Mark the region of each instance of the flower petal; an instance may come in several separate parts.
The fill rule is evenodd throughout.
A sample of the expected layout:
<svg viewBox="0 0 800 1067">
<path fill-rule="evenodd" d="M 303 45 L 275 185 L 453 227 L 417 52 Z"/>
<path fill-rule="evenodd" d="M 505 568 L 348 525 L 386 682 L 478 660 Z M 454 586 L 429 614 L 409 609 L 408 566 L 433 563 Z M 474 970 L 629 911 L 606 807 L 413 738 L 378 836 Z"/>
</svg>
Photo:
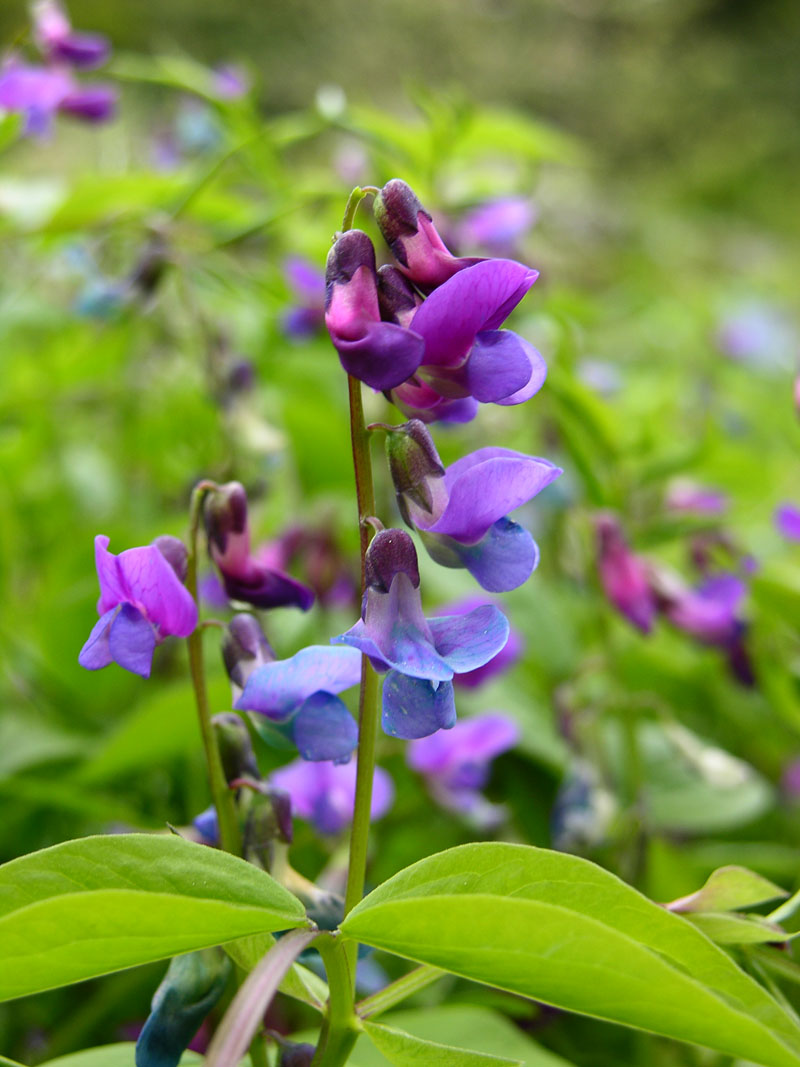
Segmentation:
<svg viewBox="0 0 800 1067">
<path fill-rule="evenodd" d="M 97 606 L 98 613 L 102 615 L 111 609 L 129 598 L 128 592 L 118 565 L 118 557 L 108 551 L 109 538 L 104 535 L 97 535 L 94 540 L 96 569 L 100 586 L 100 596 Z"/>
<path fill-rule="evenodd" d="M 524 583 L 538 564 L 539 550 L 529 531 L 507 517 L 495 523 L 476 545 L 464 545 L 451 538 L 436 534 L 424 534 L 423 540 L 432 558 L 446 566 L 460 565 L 467 569 L 483 588 L 490 592 L 505 592 L 516 588 Z"/>
<path fill-rule="evenodd" d="M 519 738 L 519 728 L 513 720 L 502 714 L 487 714 L 459 720 L 451 731 L 415 741 L 407 749 L 407 762 L 414 770 L 442 780 L 450 789 L 478 788 L 483 782 L 476 786 L 473 781 L 468 787 L 460 769 L 486 766 L 491 760 L 516 744 Z"/>
<path fill-rule="evenodd" d="M 454 365 L 466 356 L 480 331 L 497 329 L 535 282 L 539 273 L 515 261 L 494 259 L 483 261 L 459 271 L 436 289 L 422 304 L 411 321 L 411 328 L 425 340 L 425 364 Z"/>
<path fill-rule="evenodd" d="M 510 406 L 519 404 L 528 400 L 540 390 L 547 376 L 547 366 L 543 358 L 535 348 L 523 339 L 518 338 L 524 347 L 528 357 L 530 366 L 530 375 L 526 385 L 514 393 L 494 402 L 503 406 Z"/>
<path fill-rule="evenodd" d="M 254 710 L 275 720 L 284 719 L 309 697 L 316 692 L 338 693 L 359 683 L 361 675 L 361 657 L 354 649 L 316 645 L 305 648 L 290 658 L 265 664 L 255 670 L 248 679 L 242 693 L 234 706 L 239 710 Z"/>
<path fill-rule="evenodd" d="M 464 615 L 447 616 L 428 620 L 437 652 L 455 673 L 463 673 L 482 666 L 494 657 L 506 644 L 509 634 L 509 622 L 495 605 L 486 604 Z"/>
<path fill-rule="evenodd" d="M 270 608 L 288 606 L 298 607 L 303 611 L 309 610 L 314 600 L 314 592 L 301 582 L 282 572 L 261 565 L 249 558 L 246 571 L 247 575 L 246 579 L 221 571 L 225 591 L 230 599 L 247 603 L 260 608 Z"/>
<path fill-rule="evenodd" d="M 333 337 L 343 368 L 350 374 L 377 390 L 391 389 L 399 385 L 416 372 L 425 354 L 425 343 L 418 333 L 394 323 L 374 322 L 368 324 L 362 337 L 352 340 L 339 337 Z"/>
<path fill-rule="evenodd" d="M 469 392 L 480 402 L 496 402 L 522 391 L 528 384 L 533 369 L 525 341 L 511 330 L 486 330 L 478 333 L 465 367 Z"/>
<path fill-rule="evenodd" d="M 387 735 L 407 739 L 413 739 L 427 736 L 442 728 L 449 729 L 456 723 L 456 714 L 452 682 L 441 682 L 435 690 L 430 681 L 410 677 L 395 671 L 390 671 L 384 683 L 383 694 L 382 727 Z"/>
<path fill-rule="evenodd" d="M 79 664 L 86 669 L 91 670 L 101 669 L 110 664 L 113 660 L 109 646 L 109 630 L 117 607 L 113 607 L 102 615 L 93 628 L 78 657 Z"/>
<path fill-rule="evenodd" d="M 111 625 L 109 632 L 109 648 L 112 658 L 118 665 L 131 672 L 146 678 L 150 676 L 153 652 L 156 645 L 156 636 L 152 625 L 138 609 L 126 603 L 121 608 Z"/>
<path fill-rule="evenodd" d="M 293 738 L 302 759 L 310 761 L 331 760 L 340 764 L 348 761 L 358 742 L 358 727 L 346 706 L 340 698 L 328 692 L 316 692 L 303 702 L 292 722 Z"/>
<path fill-rule="evenodd" d="M 155 544 L 126 550 L 116 557 L 121 578 L 127 594 L 125 600 L 139 607 L 151 622 L 159 628 L 160 636 L 173 635 L 185 637 L 192 633 L 197 624 L 197 607 L 188 591 L 181 583 L 173 569 Z"/>
<path fill-rule="evenodd" d="M 505 449 L 484 448 L 454 463 L 445 473 L 445 483 L 450 495 L 447 506 L 436 523 L 423 528 L 435 533 L 442 533 L 465 544 L 473 544 L 481 540 L 495 523 L 539 493 L 562 473 L 560 468 L 546 460 Z"/>
</svg>

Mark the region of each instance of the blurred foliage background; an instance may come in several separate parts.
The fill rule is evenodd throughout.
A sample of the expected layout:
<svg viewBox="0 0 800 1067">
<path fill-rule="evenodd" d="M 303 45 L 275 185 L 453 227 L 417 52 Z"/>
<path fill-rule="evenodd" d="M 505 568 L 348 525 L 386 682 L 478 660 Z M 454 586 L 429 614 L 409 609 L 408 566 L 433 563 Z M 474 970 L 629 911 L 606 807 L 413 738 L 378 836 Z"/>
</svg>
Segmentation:
<svg viewBox="0 0 800 1067">
<path fill-rule="evenodd" d="M 795 2 L 706 0 L 452 0 L 358 5 L 73 0 L 73 23 L 109 35 L 121 101 L 116 122 L 93 129 L 59 119 L 49 140 L 21 140 L 7 119 L 0 168 L 0 349 L 4 383 L 0 396 L 0 860 L 86 832 L 185 825 L 209 802 L 182 647 L 166 644 L 147 683 L 113 667 L 89 677 L 76 656 L 95 618 L 94 533 L 107 532 L 113 552 L 185 529 L 189 492 L 200 477 L 236 478 L 248 485 L 254 528 L 267 541 L 297 522 L 331 531 L 348 568 L 356 547 L 344 377 L 326 336 L 287 337 L 284 318 L 296 299 L 286 278 L 286 257 L 299 254 L 321 269 L 351 185 L 407 179 L 448 235 L 471 207 L 495 196 L 520 195 L 534 202 L 538 220 L 514 252 L 542 274 L 512 322 L 549 360 L 549 383 L 524 409 L 485 409 L 473 425 L 436 433 L 444 462 L 486 443 L 500 443 L 558 461 L 567 473 L 523 514 L 542 545 L 542 565 L 528 584 L 506 598 L 511 621 L 526 639 L 526 656 L 513 673 L 459 699 L 460 715 L 498 708 L 518 720 L 523 742 L 496 766 L 489 793 L 511 811 L 501 837 L 582 850 L 661 901 L 689 892 L 722 863 L 744 863 L 793 890 L 798 880 L 797 797 L 784 776 L 800 749 L 800 550 L 773 527 L 775 506 L 800 500 L 797 457 L 800 434 L 791 392 L 798 361 L 798 40 L 800 8 Z M 711 535 L 720 567 L 755 559 L 746 611 L 756 687 L 737 685 L 720 654 L 661 623 L 646 640 L 612 612 L 598 586 L 591 516 L 602 507 L 618 512 L 633 548 L 692 579 L 695 538 Z M 144 1016 L 161 969 L 153 967 L 0 1007 L 0 1050 L 27 1063 L 118 1037 Z M 585 1020 L 580 1024 L 463 983 L 455 998 L 496 1008 L 574 1063 L 723 1064 L 727 1061 Z M 371 877 L 376 882 L 424 854 L 477 836 L 479 831 L 436 809 L 404 761 L 402 745 L 383 739 L 382 760 L 397 782 L 396 806 L 377 829 Z M 356 604 L 272 615 L 265 625 L 280 656 L 350 626 Z M 724 516 L 678 514 L 667 505 L 670 487 L 679 475 L 722 490 L 730 502 Z M 464 572 L 442 571 L 425 560 L 423 582 L 431 608 L 475 590 Z M 294 865 L 312 878 L 338 851 L 298 823 Z M 241 62 L 252 87 L 243 97 L 221 99 L 209 67 Z M 742 314 L 758 324 L 756 342 L 734 359 L 721 339 Z M 23 4 L 2 4 L 0 34 L 9 43 L 28 31 Z M 214 706 L 230 706 L 213 633 L 207 643 Z M 576 802 L 585 832 L 565 842 L 553 814 Z M 390 485 L 380 472 L 381 515 L 395 516 Z M 265 771 L 287 757 L 266 746 L 258 753 Z M 376 396 L 369 414 L 385 419 L 389 409 Z"/>
</svg>

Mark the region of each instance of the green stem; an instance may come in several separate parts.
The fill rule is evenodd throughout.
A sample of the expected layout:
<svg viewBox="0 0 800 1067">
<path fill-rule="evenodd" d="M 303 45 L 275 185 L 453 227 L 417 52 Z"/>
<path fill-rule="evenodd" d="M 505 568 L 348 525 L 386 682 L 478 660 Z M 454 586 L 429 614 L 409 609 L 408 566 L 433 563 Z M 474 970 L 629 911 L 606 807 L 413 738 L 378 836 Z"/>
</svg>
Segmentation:
<svg viewBox="0 0 800 1067">
<path fill-rule="evenodd" d="M 356 1005 L 356 1011 L 359 1018 L 363 1019 L 384 1013 L 445 975 L 447 971 L 428 965 L 422 965 Z"/>
<path fill-rule="evenodd" d="M 354 1009 L 352 992 L 355 982 L 355 967 L 347 950 L 349 943 L 343 943 L 340 936 L 326 933 L 317 937 L 313 943 L 320 953 L 324 963 L 330 993 L 326 1014 L 316 1052 L 310 1067 L 339 1067 L 346 1062 L 362 1027 Z"/>
<path fill-rule="evenodd" d="M 238 856 L 242 855 L 242 844 L 233 795 L 226 780 L 213 726 L 205 681 L 202 635 L 202 629 L 199 625 L 187 639 L 191 675 L 213 802 L 217 811 L 220 833 L 220 842 L 224 850 Z M 197 544 L 202 504 L 206 493 L 216 487 L 214 483 L 203 481 L 195 487 L 191 499 L 188 561 L 186 587 L 197 603 Z"/>
</svg>

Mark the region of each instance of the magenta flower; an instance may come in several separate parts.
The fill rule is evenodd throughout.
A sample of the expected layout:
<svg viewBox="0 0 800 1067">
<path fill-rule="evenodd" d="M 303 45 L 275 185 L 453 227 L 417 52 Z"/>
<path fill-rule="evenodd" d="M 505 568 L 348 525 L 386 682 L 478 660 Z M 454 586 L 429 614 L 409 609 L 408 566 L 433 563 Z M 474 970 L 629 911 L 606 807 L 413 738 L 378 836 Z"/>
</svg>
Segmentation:
<svg viewBox="0 0 800 1067">
<path fill-rule="evenodd" d="M 183 545 L 174 538 L 160 538 L 151 545 L 129 549 L 116 556 L 107 551 L 109 538 L 99 534 L 95 539 L 96 564 L 101 593 L 97 607 L 100 617 L 79 655 L 79 664 L 90 670 L 97 670 L 115 662 L 125 669 L 149 678 L 154 648 L 170 635 L 187 637 L 197 625 L 197 607 L 182 583 L 186 554 Z"/>
<path fill-rule="evenodd" d="M 42 137 L 49 132 L 54 115 L 58 112 L 67 113 L 85 121 L 98 122 L 112 117 L 116 100 L 115 90 L 105 86 L 82 87 L 62 68 L 30 65 L 13 58 L 6 61 L 0 73 L 0 109 L 24 115 L 24 134 Z"/>
<path fill-rule="evenodd" d="M 700 485 L 688 479 L 677 479 L 670 485 L 666 498 L 666 506 L 673 511 L 689 512 L 696 515 L 713 516 L 720 515 L 725 512 L 728 506 L 728 499 L 726 494 L 716 489 Z"/>
<path fill-rule="evenodd" d="M 388 735 L 409 739 L 427 736 L 441 728 L 451 728 L 456 719 L 452 680 L 455 674 L 471 671 L 487 662 L 503 648 L 508 638 L 508 622 L 496 606 L 485 605 L 465 615 L 426 619 L 422 613 L 417 555 L 411 538 L 403 530 L 389 529 L 378 533 L 371 543 L 367 555 L 367 588 L 361 619 L 349 630 L 331 641 L 350 645 L 367 655 L 378 672 L 389 672 L 383 687 L 383 728 Z"/>
<path fill-rule="evenodd" d="M 775 525 L 778 531 L 782 536 L 791 541 L 800 541 L 800 509 L 790 504 L 784 504 L 776 509 L 774 517 Z"/>
<path fill-rule="evenodd" d="M 491 762 L 498 756 L 514 746 L 519 738 L 519 730 L 514 721 L 501 714 L 487 714 L 459 721 L 452 728 L 411 742 L 407 751 L 407 760 L 410 767 L 425 776 L 433 798 L 445 809 L 467 816 L 475 823 L 485 829 L 495 826 L 505 817 L 505 809 L 490 803 L 481 793 L 489 778 Z"/>
<path fill-rule="evenodd" d="M 638 629 L 644 633 L 650 633 L 656 611 L 656 601 L 650 587 L 647 564 L 631 552 L 617 520 L 610 515 L 605 514 L 597 517 L 595 524 L 598 548 L 598 567 L 602 586 L 610 602 Z"/>
<path fill-rule="evenodd" d="M 273 772 L 269 779 L 269 785 L 290 795 L 293 814 L 312 823 L 321 834 L 337 834 L 351 822 L 355 803 L 356 766 L 354 762 L 343 765 L 325 761 L 312 764 L 297 760 Z M 381 767 L 375 767 L 370 811 L 372 820 L 380 819 L 391 807 L 394 797 L 394 787 L 391 777 Z"/>
<path fill-rule="evenodd" d="M 309 646 L 287 659 L 262 662 L 252 670 L 246 665 L 242 692 L 233 705 L 237 710 L 258 712 L 274 723 L 293 741 L 304 760 L 346 762 L 357 744 L 358 732 L 354 719 L 337 694 L 358 684 L 361 676 L 361 658 L 353 649 L 324 646 Z"/>
<path fill-rule="evenodd" d="M 233 600 L 249 603 L 257 607 L 266 608 L 291 605 L 307 611 L 313 602 L 314 594 L 309 588 L 281 571 L 267 566 L 251 555 L 249 526 L 247 520 L 247 497 L 243 486 L 236 481 L 217 488 L 207 495 L 204 506 L 204 520 L 212 558 L 219 570 L 228 596 Z"/>
<path fill-rule="evenodd" d="M 734 642 L 741 632 L 743 625 L 739 615 L 741 603 L 748 591 L 741 579 L 732 574 L 722 574 L 706 580 L 696 588 L 687 588 L 678 583 L 668 584 L 663 580 L 658 583 L 659 603 L 666 618 L 675 626 L 706 644 L 727 646 Z"/>
<path fill-rule="evenodd" d="M 498 592 L 511 590 L 526 582 L 538 562 L 539 550 L 529 531 L 508 518 L 509 513 L 529 501 L 563 472 L 547 460 L 492 446 L 475 451 L 444 469 L 426 426 L 417 419 L 388 430 L 387 451 L 400 509 L 406 522 L 420 531 L 424 545 L 433 559 L 447 567 L 466 568 L 486 591 Z"/>
<path fill-rule="evenodd" d="M 65 62 L 78 69 L 93 69 L 105 63 L 110 53 L 110 45 L 106 37 L 99 34 L 75 32 L 63 7 L 55 0 L 38 0 L 33 6 L 34 37 L 41 52 L 49 60 L 57 62 Z"/>
</svg>

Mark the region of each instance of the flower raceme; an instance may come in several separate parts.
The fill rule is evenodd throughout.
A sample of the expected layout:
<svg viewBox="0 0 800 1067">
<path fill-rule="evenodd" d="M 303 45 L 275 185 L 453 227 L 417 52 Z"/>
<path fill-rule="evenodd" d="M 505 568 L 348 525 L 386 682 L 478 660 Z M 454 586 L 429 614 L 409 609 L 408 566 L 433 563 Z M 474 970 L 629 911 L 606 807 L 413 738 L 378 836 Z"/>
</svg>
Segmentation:
<svg viewBox="0 0 800 1067">
<path fill-rule="evenodd" d="M 99 534 L 95 539 L 95 559 L 101 594 L 97 606 L 100 617 L 79 655 L 79 664 L 90 670 L 98 670 L 114 662 L 129 671 L 149 678 L 154 648 L 170 635 L 188 637 L 197 626 L 197 607 L 182 582 L 185 576 L 186 549 L 177 538 L 161 537 L 150 545 L 129 549 L 116 556 L 108 551 L 109 538 Z"/>
<path fill-rule="evenodd" d="M 508 591 L 524 584 L 538 563 L 539 549 L 528 530 L 508 518 L 509 513 L 529 501 L 563 472 L 548 461 L 503 448 L 487 447 L 461 458 L 444 470 L 427 427 L 419 419 L 394 427 L 387 427 L 387 455 L 401 513 L 408 525 L 417 528 L 432 559 L 444 566 L 467 569 L 484 589 L 494 592 Z"/>
<path fill-rule="evenodd" d="M 376 671 L 387 674 L 383 689 L 382 725 L 388 735 L 409 739 L 427 736 L 442 728 L 451 728 L 456 720 L 452 680 L 456 674 L 469 672 L 489 662 L 506 644 L 509 632 L 508 621 L 494 605 L 486 604 L 464 615 L 427 619 L 423 615 L 419 587 L 420 583 L 416 551 L 409 535 L 400 529 L 381 530 L 372 541 L 366 555 L 366 588 L 361 619 L 349 630 L 332 641 L 351 646 L 367 655 Z"/>
<path fill-rule="evenodd" d="M 355 803 L 356 787 L 356 766 L 354 762 L 339 764 L 331 762 L 318 762 L 312 765 L 302 760 L 297 760 L 271 773 L 269 781 L 270 785 L 289 794 L 293 813 L 302 819 L 311 822 L 320 833 L 328 835 L 338 833 L 351 822 Z M 370 814 L 373 821 L 381 818 L 390 808 L 394 798 L 394 785 L 388 773 L 380 767 L 375 767 L 374 772 Z"/>
</svg>

